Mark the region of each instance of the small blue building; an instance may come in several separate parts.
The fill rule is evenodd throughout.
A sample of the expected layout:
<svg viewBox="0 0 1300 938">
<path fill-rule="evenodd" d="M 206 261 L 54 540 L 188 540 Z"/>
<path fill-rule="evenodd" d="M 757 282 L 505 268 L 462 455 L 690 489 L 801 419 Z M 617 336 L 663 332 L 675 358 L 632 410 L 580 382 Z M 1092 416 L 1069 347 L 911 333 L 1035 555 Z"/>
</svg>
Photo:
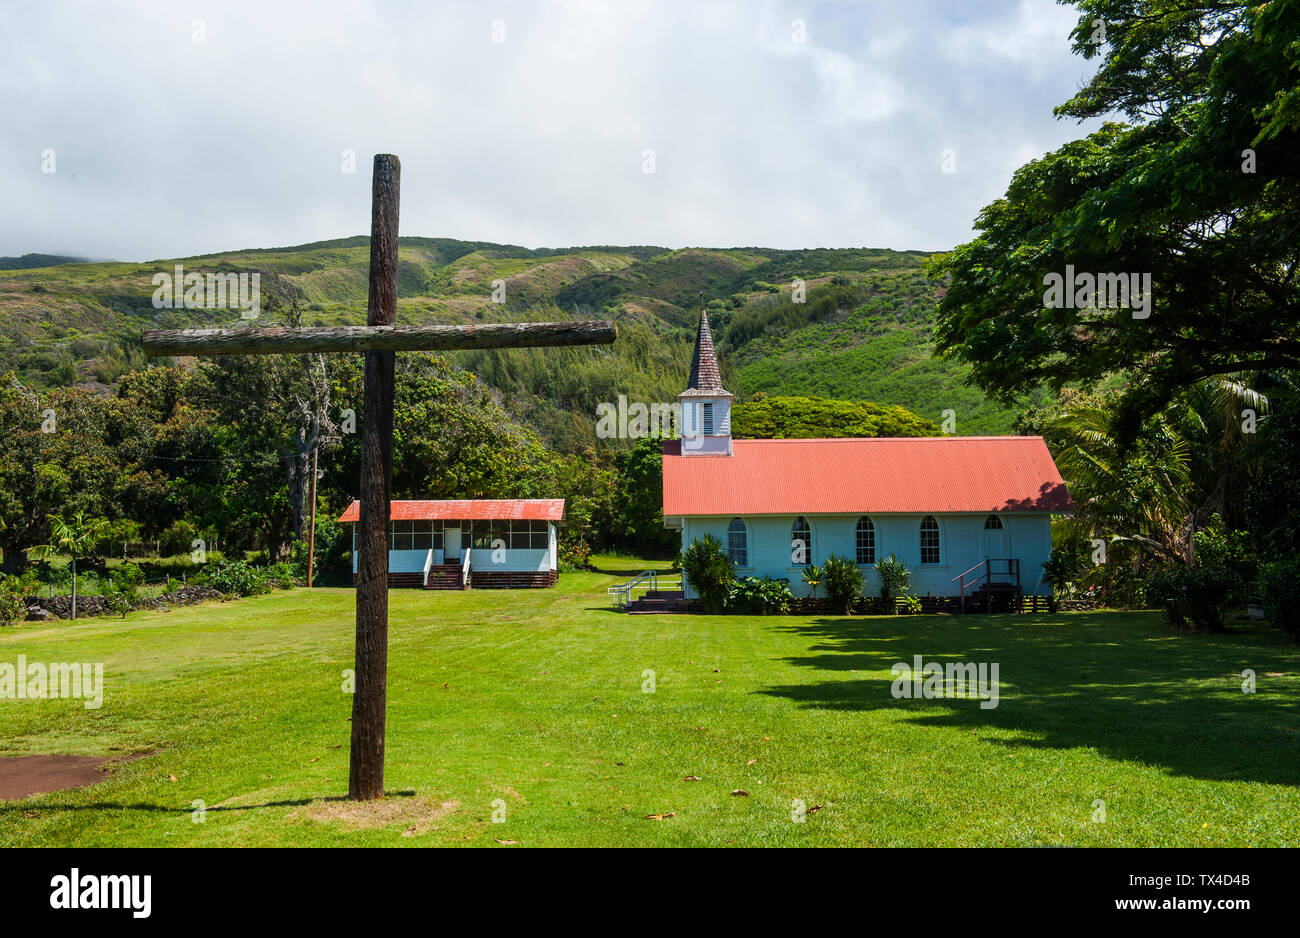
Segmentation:
<svg viewBox="0 0 1300 938">
<path fill-rule="evenodd" d="M 1051 595 L 1041 575 L 1051 550 L 1051 515 L 1072 510 L 1067 490 L 1041 436 L 745 440 L 731 438 L 731 394 L 722 387 L 707 317 L 702 311 L 688 388 L 678 397 L 682 410 L 681 439 L 663 444 L 663 507 L 666 526 L 681 530 L 683 548 L 707 532 L 724 544 L 739 576 L 768 576 L 786 580 L 796 597 L 810 594 L 801 573 L 833 554 L 853 559 L 863 570 L 865 595 L 880 591 L 873 565 L 879 557 L 895 554 L 911 571 L 911 590 L 916 596 L 969 597 L 983 584 L 996 584 L 1026 595 Z M 688 583 L 683 583 L 688 599 L 695 595 Z"/>
</svg>

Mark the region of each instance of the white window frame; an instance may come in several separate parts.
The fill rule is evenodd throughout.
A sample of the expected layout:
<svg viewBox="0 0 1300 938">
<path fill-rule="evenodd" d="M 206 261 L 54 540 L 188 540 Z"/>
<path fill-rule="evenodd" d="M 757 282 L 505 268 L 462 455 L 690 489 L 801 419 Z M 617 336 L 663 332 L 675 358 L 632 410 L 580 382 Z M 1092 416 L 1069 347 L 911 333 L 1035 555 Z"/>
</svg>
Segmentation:
<svg viewBox="0 0 1300 938">
<path fill-rule="evenodd" d="M 918 524 L 919 559 L 922 566 L 943 566 L 943 530 L 938 518 L 933 515 L 925 515 Z M 934 522 L 934 543 L 933 548 L 937 553 L 937 559 L 930 561 L 925 560 L 926 543 L 925 543 L 926 525 L 927 520 Z"/>
</svg>

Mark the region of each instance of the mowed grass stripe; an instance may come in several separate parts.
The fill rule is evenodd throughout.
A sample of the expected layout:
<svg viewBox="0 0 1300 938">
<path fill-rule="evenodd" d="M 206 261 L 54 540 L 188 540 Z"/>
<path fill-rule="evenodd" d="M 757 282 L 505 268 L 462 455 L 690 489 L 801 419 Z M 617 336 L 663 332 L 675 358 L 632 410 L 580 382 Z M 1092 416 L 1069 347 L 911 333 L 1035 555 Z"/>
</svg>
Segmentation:
<svg viewBox="0 0 1300 938">
<path fill-rule="evenodd" d="M 1221 636 L 1171 635 L 1155 613 L 893 618 L 630 616 L 609 612 L 605 589 L 639 561 L 600 561 L 606 572 L 564 575 L 555 591 L 391 592 L 387 789 L 410 805 L 457 805 L 424 826 L 404 816 L 370 827 L 305 815 L 346 792 L 350 697 L 341 690 L 344 669 L 352 667 L 353 591 L 304 590 L 117 619 L 25 625 L 0 633 L 0 661 L 104 661 L 107 686 L 104 708 L 89 712 L 77 701 L 0 701 L 0 755 L 57 752 L 111 756 L 157 749 L 156 755 L 115 765 L 101 785 L 0 805 L 0 843 L 7 845 L 489 845 L 511 839 L 522 845 L 1214 845 L 1300 843 L 1300 742 L 1295 719 L 1300 651 L 1262 628 Z M 916 654 L 928 661 L 998 661 L 1003 692 L 997 709 L 981 710 L 975 700 L 895 700 L 890 666 Z M 1242 694 L 1240 671 L 1249 666 L 1259 675 L 1256 694 Z M 794 823 L 793 799 L 819 809 Z M 195 799 L 209 808 L 202 825 L 190 820 Z M 496 799 L 505 803 L 506 823 L 491 823 Z M 646 670 L 654 670 L 655 693 L 643 693 Z M 1097 800 L 1105 800 L 1106 821 L 1093 821 Z"/>
</svg>

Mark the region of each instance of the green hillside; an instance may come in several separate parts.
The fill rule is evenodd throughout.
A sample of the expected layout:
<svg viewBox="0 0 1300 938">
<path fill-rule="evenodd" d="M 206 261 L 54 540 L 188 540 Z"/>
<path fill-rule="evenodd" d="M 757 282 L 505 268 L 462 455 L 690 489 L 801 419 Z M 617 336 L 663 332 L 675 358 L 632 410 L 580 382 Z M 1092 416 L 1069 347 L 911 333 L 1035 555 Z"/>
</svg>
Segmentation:
<svg viewBox="0 0 1300 938">
<path fill-rule="evenodd" d="M 938 287 L 920 271 L 925 253 L 867 249 L 770 250 L 595 246 L 548 250 L 439 238 L 402 238 L 400 251 L 398 321 L 461 323 L 527 319 L 606 317 L 618 322 L 621 340 L 611 348 L 462 353 L 450 357 L 500 391 L 507 405 L 557 446 L 569 447 L 593 444 L 595 404 L 626 394 L 630 400 L 671 401 L 684 385 L 701 292 L 709 306 L 726 382 L 741 400 L 756 396 L 816 396 L 900 405 L 938 424 L 946 408 L 957 412 L 957 433 L 1009 432 L 1015 411 L 987 400 L 965 384 L 962 366 L 931 357 L 930 330 Z M 68 263 L 0 272 L 0 371 L 15 370 L 23 381 L 38 387 L 115 382 L 123 373 L 144 365 L 138 338 L 146 328 L 240 324 L 238 310 L 153 308 L 154 275 L 182 264 L 188 272 L 261 273 L 265 305 L 272 274 L 296 295 L 306 325 L 364 322 L 369 239 L 361 236 L 284 248 L 249 249 L 143 263 Z M 791 300 L 796 277 L 806 284 L 805 302 Z M 494 302 L 493 293 L 503 283 L 505 302 Z"/>
</svg>

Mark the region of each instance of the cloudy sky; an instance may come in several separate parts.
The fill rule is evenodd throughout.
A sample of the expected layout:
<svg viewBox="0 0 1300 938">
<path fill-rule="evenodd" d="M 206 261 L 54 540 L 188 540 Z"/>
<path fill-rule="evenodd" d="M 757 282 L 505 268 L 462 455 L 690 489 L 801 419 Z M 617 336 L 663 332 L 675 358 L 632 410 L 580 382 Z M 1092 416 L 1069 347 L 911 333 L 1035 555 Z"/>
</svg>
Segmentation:
<svg viewBox="0 0 1300 938">
<path fill-rule="evenodd" d="M 0 8 L 0 255 L 40 251 L 133 261 L 300 243 L 368 233 L 370 160 L 375 152 L 396 152 L 403 162 L 401 234 L 487 240 L 535 247 L 597 244 L 944 249 L 967 239 L 978 209 L 1003 193 L 1014 168 L 1088 129 L 1051 114 L 1091 73 L 1093 65 L 1071 54 L 1067 37 L 1077 13 L 1050 0 L 922 0 L 825 3 L 779 0 L 448 2 L 76 2 L 7 0 Z M 951 150 L 956 172 L 944 172 L 944 150 Z"/>
</svg>

